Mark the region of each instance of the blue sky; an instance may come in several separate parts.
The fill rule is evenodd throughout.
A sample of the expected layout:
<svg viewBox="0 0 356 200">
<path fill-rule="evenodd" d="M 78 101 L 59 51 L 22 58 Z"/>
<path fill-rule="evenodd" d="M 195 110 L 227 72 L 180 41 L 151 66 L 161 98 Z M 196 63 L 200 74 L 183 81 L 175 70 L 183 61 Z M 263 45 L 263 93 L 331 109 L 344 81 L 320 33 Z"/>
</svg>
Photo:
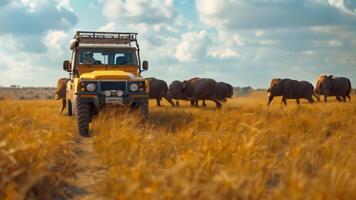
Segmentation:
<svg viewBox="0 0 356 200">
<path fill-rule="evenodd" d="M 161 78 L 167 81 L 188 79 L 192 77 L 210 77 L 220 81 L 225 81 L 237 86 L 267 87 L 271 78 L 291 78 L 315 82 L 315 78 L 321 74 L 331 74 L 348 77 L 356 85 L 356 0 L 155 0 L 0 0 L 0 85 L 7 86 L 15 83 L 24 86 L 55 86 L 57 78 L 69 76 L 61 69 L 62 61 L 70 57 L 69 42 L 76 30 L 127 31 L 138 32 L 142 50 L 142 57 L 150 63 L 149 71 L 144 73 L 144 76 Z"/>
</svg>

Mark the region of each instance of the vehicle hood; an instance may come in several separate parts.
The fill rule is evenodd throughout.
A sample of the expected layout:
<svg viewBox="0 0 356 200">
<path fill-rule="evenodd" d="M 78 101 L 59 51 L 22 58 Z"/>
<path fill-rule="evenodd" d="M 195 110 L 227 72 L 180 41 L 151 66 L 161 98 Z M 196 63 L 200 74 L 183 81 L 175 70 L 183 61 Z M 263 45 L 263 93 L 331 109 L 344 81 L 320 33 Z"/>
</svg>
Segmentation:
<svg viewBox="0 0 356 200">
<path fill-rule="evenodd" d="M 125 80 L 130 79 L 138 78 L 140 77 L 136 77 L 133 73 L 127 72 L 120 70 L 112 70 L 104 71 L 100 70 L 102 71 L 94 71 L 82 74 L 80 76 L 81 79 L 92 80 L 108 80 L 125 79 Z"/>
</svg>

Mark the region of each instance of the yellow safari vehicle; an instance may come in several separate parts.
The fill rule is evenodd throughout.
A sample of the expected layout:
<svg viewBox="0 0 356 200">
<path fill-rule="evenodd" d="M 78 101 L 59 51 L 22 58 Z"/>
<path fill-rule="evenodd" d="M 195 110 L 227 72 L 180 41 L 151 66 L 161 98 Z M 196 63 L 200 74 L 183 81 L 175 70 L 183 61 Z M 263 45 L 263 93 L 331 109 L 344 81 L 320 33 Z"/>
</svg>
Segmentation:
<svg viewBox="0 0 356 200">
<path fill-rule="evenodd" d="M 70 79 L 67 83 L 66 90 L 66 102 L 69 116 L 76 115 L 79 132 L 82 136 L 89 136 L 89 124 L 92 118 L 105 106 L 122 107 L 128 107 L 139 110 L 140 116 L 143 120 L 147 119 L 148 111 L 148 82 L 141 77 L 141 72 L 148 69 L 148 61 L 143 61 L 141 66 L 139 45 L 137 41 L 137 33 L 107 32 L 96 32 L 78 31 L 75 35 L 73 41 L 70 46 L 72 53 L 71 61 L 67 60 L 63 61 L 63 69 L 70 73 Z"/>
</svg>

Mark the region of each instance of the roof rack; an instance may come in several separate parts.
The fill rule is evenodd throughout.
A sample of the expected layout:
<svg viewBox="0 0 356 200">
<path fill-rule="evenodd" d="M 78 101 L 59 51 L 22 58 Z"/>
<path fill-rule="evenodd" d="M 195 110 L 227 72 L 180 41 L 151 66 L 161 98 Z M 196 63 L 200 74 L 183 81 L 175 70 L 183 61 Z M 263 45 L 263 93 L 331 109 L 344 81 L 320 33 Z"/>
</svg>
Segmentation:
<svg viewBox="0 0 356 200">
<path fill-rule="evenodd" d="M 77 31 L 74 37 L 74 39 L 76 39 L 78 43 L 97 44 L 131 44 L 131 42 L 136 42 L 137 44 L 137 34 L 139 33 L 119 32 L 103 32 L 83 31 Z"/>
</svg>

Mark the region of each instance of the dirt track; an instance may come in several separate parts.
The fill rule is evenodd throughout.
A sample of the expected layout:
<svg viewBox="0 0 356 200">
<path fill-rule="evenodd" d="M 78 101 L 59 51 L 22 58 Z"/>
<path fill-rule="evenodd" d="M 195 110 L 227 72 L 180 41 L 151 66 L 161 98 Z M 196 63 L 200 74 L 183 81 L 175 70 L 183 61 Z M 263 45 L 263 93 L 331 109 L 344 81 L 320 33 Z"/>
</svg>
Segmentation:
<svg viewBox="0 0 356 200">
<path fill-rule="evenodd" d="M 106 170 L 101 166 L 97 155 L 93 147 L 93 138 L 88 138 L 78 137 L 76 142 L 77 144 L 75 149 L 75 153 L 77 157 L 75 161 L 76 169 L 76 174 L 75 178 L 73 182 L 66 192 L 69 199 L 81 200 L 98 199 L 102 199 L 102 197 L 98 196 L 97 186 L 99 185 L 105 176 Z"/>
</svg>

